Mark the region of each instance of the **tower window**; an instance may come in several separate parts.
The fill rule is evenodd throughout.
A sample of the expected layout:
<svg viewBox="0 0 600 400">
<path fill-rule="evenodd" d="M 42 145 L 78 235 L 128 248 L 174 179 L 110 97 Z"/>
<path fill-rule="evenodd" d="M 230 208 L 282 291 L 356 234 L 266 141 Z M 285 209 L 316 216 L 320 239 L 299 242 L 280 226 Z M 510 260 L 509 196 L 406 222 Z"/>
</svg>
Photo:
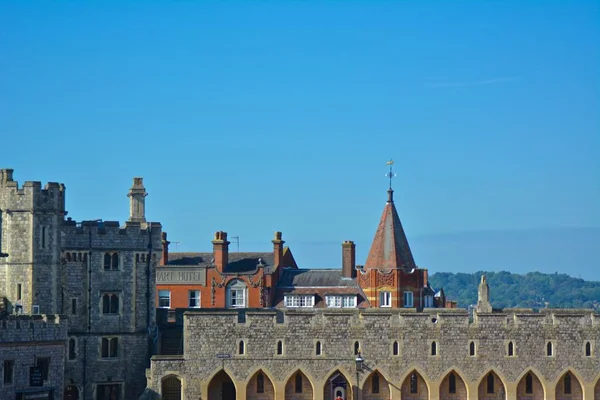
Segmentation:
<svg viewBox="0 0 600 400">
<path fill-rule="evenodd" d="M 469 345 L 469 355 L 471 356 L 475 356 L 475 344 L 472 340 Z"/>
<path fill-rule="evenodd" d="M 245 345 L 243 340 L 241 340 L 238 345 L 238 354 L 241 355 L 245 354 Z"/>
<path fill-rule="evenodd" d="M 22 298 L 22 284 L 18 283 L 20 284 L 17 284 L 17 300 L 21 300 Z"/>
<path fill-rule="evenodd" d="M 437 354 L 437 344 L 434 340 L 431 344 L 431 354 L 432 356 L 436 356 Z"/>
<path fill-rule="evenodd" d="M 102 310 L 103 314 L 119 314 L 119 298 L 117 294 L 112 294 L 108 293 L 103 295 L 102 300 Z"/>
<path fill-rule="evenodd" d="M 591 343 L 590 342 L 586 342 L 585 347 L 585 356 L 587 357 L 591 357 L 592 351 L 591 347 Z"/>
<path fill-rule="evenodd" d="M 553 347 L 552 342 L 548 342 L 547 345 L 547 356 L 553 356 Z"/>
<path fill-rule="evenodd" d="M 283 345 L 282 341 L 278 341 L 277 344 L 277 355 L 282 355 L 283 353 Z"/>
<path fill-rule="evenodd" d="M 514 345 L 512 341 L 508 343 L 508 356 L 514 356 Z"/>
<path fill-rule="evenodd" d="M 71 301 L 71 313 L 72 315 L 76 315 L 77 313 L 77 300 L 76 298 L 72 298 Z"/>
<path fill-rule="evenodd" d="M 102 358 L 114 358 L 118 357 L 118 338 L 114 337 L 110 338 L 102 338 L 101 355 Z"/>
<path fill-rule="evenodd" d="M 75 338 L 70 338 L 69 341 L 69 345 L 68 358 L 69 360 L 73 360 L 76 359 L 76 342 Z"/>
<path fill-rule="evenodd" d="M 119 270 L 119 254 L 117 253 L 105 253 L 104 256 L 104 270 Z"/>
<path fill-rule="evenodd" d="M 355 341 L 354 346 L 354 354 L 357 355 L 359 354 L 360 350 L 360 345 L 358 341 Z"/>
<path fill-rule="evenodd" d="M 42 226 L 41 241 L 41 246 L 44 250 L 46 247 L 46 232 L 47 230 L 45 226 L 43 228 Z"/>
<path fill-rule="evenodd" d="M 316 344 L 315 351 L 316 355 L 321 355 L 322 353 L 322 345 L 320 341 L 317 341 Z"/>
<path fill-rule="evenodd" d="M 397 341 L 394 341 L 393 346 L 393 355 L 397 356 L 398 354 L 399 356 L 399 345 Z"/>
</svg>

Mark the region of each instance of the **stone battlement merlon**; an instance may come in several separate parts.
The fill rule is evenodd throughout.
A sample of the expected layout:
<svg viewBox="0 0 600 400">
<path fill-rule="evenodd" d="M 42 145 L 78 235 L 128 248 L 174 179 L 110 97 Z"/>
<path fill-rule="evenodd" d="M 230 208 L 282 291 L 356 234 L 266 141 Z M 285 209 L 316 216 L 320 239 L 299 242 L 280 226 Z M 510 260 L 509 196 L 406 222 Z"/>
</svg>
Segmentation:
<svg viewBox="0 0 600 400">
<path fill-rule="evenodd" d="M 53 314 L 45 314 L 43 315 L 9 315 L 0 319 L 0 343 L 43 341 L 63 341 L 67 339 L 68 321 L 66 316 Z"/>
<path fill-rule="evenodd" d="M 65 193 L 66 189 L 64 184 L 55 182 L 48 182 L 42 190 L 42 182 L 38 181 L 26 181 L 21 188 L 17 181 L 13 180 L 13 169 L 0 169 L 0 201 L 0 208 L 9 213 L 12 212 L 34 211 L 55 212 L 64 213 L 65 207 Z"/>
</svg>

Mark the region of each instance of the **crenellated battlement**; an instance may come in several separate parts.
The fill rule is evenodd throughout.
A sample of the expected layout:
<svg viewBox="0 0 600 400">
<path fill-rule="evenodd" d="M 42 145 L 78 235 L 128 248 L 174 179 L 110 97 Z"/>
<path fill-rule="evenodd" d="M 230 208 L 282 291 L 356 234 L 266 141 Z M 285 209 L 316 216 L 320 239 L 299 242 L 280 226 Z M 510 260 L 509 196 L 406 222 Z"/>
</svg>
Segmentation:
<svg viewBox="0 0 600 400">
<path fill-rule="evenodd" d="M 55 182 L 48 182 L 43 189 L 41 181 L 26 181 L 21 188 L 17 181 L 13 180 L 13 169 L 0 169 L 0 207 L 9 214 L 26 211 L 32 212 L 55 212 L 64 213 L 65 209 L 65 193 L 66 189 L 64 184 Z"/>
<path fill-rule="evenodd" d="M 9 315 L 0 319 L 0 343 L 23 342 L 56 341 L 65 341 L 67 337 L 68 321 L 66 316 L 50 314 L 46 315 Z"/>
</svg>

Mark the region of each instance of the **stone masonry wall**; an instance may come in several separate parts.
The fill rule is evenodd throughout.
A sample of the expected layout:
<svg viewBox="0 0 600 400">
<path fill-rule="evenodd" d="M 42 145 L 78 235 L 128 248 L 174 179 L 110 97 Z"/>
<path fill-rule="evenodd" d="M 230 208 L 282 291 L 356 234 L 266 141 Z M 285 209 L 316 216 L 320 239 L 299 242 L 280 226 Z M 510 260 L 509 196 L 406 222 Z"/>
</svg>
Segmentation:
<svg viewBox="0 0 600 400">
<path fill-rule="evenodd" d="M 534 313 L 529 310 L 508 310 L 504 313 L 479 314 L 471 324 L 466 310 L 432 310 L 420 313 L 401 310 L 368 309 L 364 310 L 330 310 L 286 311 L 284 323 L 276 323 L 275 313 L 271 311 L 246 312 L 246 323 L 238 323 L 238 313 L 227 311 L 203 311 L 186 313 L 184 319 L 184 361 L 158 356 L 153 357 L 149 387 L 159 393 L 161 379 L 168 374 L 175 374 L 183 380 L 186 398 L 205 398 L 211 377 L 222 369 L 233 379 L 239 396 L 244 394 L 250 378 L 259 368 L 274 378 L 275 393 L 283 393 L 290 378 L 298 371 L 302 371 L 313 384 L 316 399 L 328 398 L 323 392 L 327 379 L 338 370 L 352 386 L 356 385 L 354 358 L 354 342 L 358 341 L 368 370 L 379 372 L 391 386 L 392 398 L 398 398 L 402 384 L 412 371 L 417 371 L 427 383 L 430 399 L 445 398 L 476 398 L 480 383 L 491 370 L 504 382 L 507 397 L 516 396 L 518 382 L 523 384 L 525 374 L 529 371 L 539 379 L 548 399 L 553 398 L 557 382 L 568 369 L 577 377 L 590 399 L 600 375 L 600 358 L 596 351 L 591 357 L 585 357 L 583 350 L 584 342 L 600 343 L 600 318 L 587 310 L 557 310 Z M 457 393 L 450 396 L 445 386 L 450 372 L 455 372 Z M 314 352 L 316 339 L 322 342 L 323 354 L 317 357 Z M 283 340 L 285 351 L 283 355 L 276 355 L 276 342 Z M 515 356 L 507 356 L 507 341 L 514 341 Z M 399 341 L 400 355 L 392 356 L 392 341 Z M 361 372 L 359 385 L 362 389 L 371 373 Z M 469 355 L 469 341 L 477 342 L 475 356 Z M 548 340 L 554 344 L 553 356 L 546 356 Z M 245 343 L 245 354 L 237 354 L 240 339 Z M 431 356 L 431 344 L 435 340 L 438 354 Z M 216 354 L 229 354 L 231 358 L 218 358 Z"/>
</svg>

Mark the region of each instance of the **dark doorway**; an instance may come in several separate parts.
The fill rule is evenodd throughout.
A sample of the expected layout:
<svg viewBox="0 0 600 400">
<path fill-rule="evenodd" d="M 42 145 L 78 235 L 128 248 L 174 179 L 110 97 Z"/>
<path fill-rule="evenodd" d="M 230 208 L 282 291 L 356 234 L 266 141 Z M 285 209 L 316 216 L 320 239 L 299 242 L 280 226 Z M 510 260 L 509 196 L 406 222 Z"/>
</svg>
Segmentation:
<svg viewBox="0 0 600 400">
<path fill-rule="evenodd" d="M 233 382 L 223 382 L 222 385 L 222 400 L 236 400 L 236 391 Z"/>
<path fill-rule="evenodd" d="M 64 396 L 64 400 L 79 400 L 79 391 L 76 385 L 70 385 L 65 389 Z"/>
<path fill-rule="evenodd" d="M 208 387 L 208 400 L 236 400 L 236 390 L 233 382 L 230 376 L 223 370 L 220 370 L 211 380 Z"/>
</svg>

